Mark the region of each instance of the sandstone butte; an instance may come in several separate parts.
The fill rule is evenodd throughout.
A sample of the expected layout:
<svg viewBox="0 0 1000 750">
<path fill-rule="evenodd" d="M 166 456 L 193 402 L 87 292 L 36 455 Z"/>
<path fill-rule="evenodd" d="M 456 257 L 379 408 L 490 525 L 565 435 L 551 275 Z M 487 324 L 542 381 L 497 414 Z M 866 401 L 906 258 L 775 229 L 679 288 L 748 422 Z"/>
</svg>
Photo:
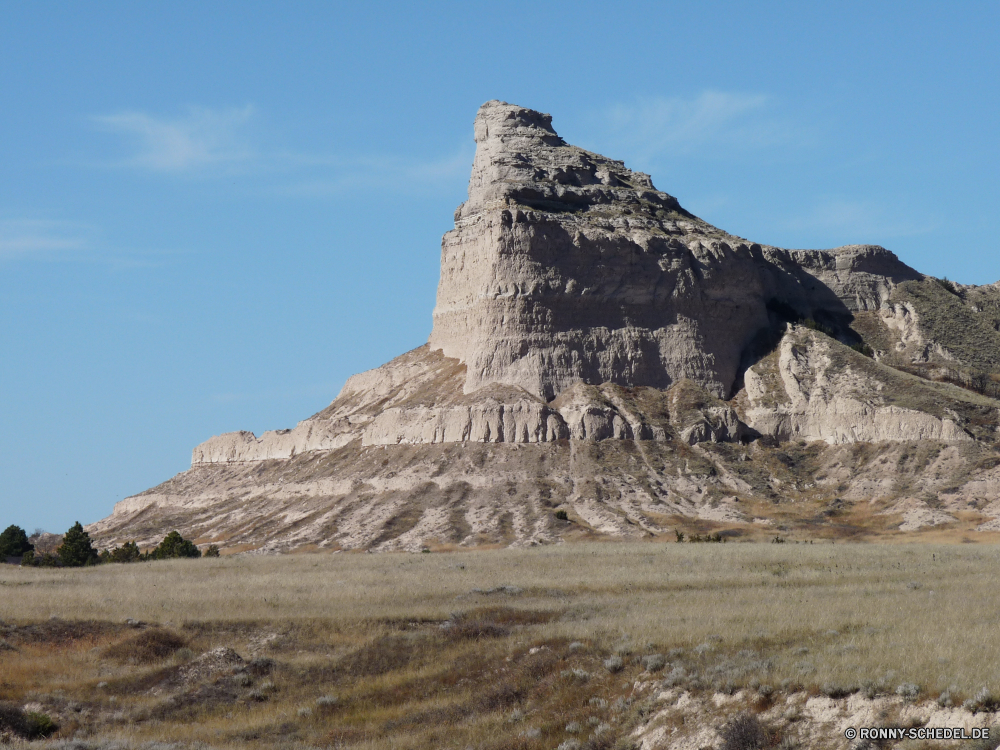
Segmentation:
<svg viewBox="0 0 1000 750">
<path fill-rule="evenodd" d="M 644 174 L 564 142 L 544 113 L 493 100 L 481 106 L 474 123 L 476 151 L 467 195 L 442 243 L 440 280 L 429 342 L 377 368 L 351 377 L 331 405 L 291 429 L 215 436 L 194 449 L 191 469 L 145 492 L 121 500 L 109 517 L 87 527 L 100 544 L 155 543 L 168 529 L 227 550 L 359 549 L 386 550 L 537 544 L 584 538 L 673 536 L 674 529 L 739 537 L 856 538 L 913 531 L 981 535 L 1000 530 L 1000 285 L 962 286 L 924 276 L 878 245 L 853 245 L 824 251 L 789 250 L 756 243 L 715 228 L 688 212 Z"/>
</svg>

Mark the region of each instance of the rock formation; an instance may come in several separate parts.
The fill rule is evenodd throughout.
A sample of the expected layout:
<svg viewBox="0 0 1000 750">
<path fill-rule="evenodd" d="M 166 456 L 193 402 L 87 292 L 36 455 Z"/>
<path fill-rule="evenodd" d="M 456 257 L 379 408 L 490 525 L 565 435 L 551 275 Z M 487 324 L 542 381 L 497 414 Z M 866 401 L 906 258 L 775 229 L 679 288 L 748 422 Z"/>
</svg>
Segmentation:
<svg viewBox="0 0 1000 750">
<path fill-rule="evenodd" d="M 728 396 L 737 378 L 743 353 L 759 331 L 769 327 L 768 302 L 777 301 L 805 317 L 849 318 L 852 311 L 881 308 L 898 282 L 921 277 L 882 247 L 854 246 L 821 253 L 790 252 L 751 243 L 718 230 L 684 211 L 675 198 L 655 189 L 648 175 L 627 170 L 623 164 L 566 144 L 552 129 L 550 116 L 495 101 L 482 106 L 475 124 L 477 148 L 467 202 L 456 211 L 456 228 L 444 236 L 439 289 L 430 346 L 467 365 L 464 389 L 468 394 L 494 381 L 517 386 L 548 400 L 576 382 L 666 387 L 687 377 L 720 396 Z"/>
<path fill-rule="evenodd" d="M 474 123 L 476 150 L 468 196 L 442 242 L 441 275 L 430 342 L 376 369 L 351 377 L 332 405 L 290 430 L 219 435 L 194 448 L 191 471 L 117 505 L 111 517 L 89 527 L 101 542 L 154 535 L 172 524 L 207 542 L 282 549 L 308 545 L 412 550 L 428 544 L 533 543 L 580 535 L 659 534 L 691 518 L 716 524 L 767 523 L 766 503 L 793 501 L 810 512 L 836 494 L 858 501 L 895 502 L 912 490 L 900 463 L 874 491 L 861 464 L 851 476 L 823 485 L 843 462 L 843 446 L 871 445 L 870 460 L 911 453 L 909 445 L 955 457 L 922 485 L 920 502 L 938 503 L 946 489 L 953 504 L 975 507 L 996 463 L 1000 354 L 1000 287 L 963 287 L 927 278 L 879 246 L 855 245 L 827 251 L 786 250 L 750 242 L 711 226 L 683 209 L 675 198 L 655 188 L 649 176 L 563 142 L 547 115 L 494 100 L 482 106 Z M 790 445 L 815 445 L 800 462 L 773 459 Z M 566 509 L 567 520 L 554 519 L 553 508 Z"/>
</svg>

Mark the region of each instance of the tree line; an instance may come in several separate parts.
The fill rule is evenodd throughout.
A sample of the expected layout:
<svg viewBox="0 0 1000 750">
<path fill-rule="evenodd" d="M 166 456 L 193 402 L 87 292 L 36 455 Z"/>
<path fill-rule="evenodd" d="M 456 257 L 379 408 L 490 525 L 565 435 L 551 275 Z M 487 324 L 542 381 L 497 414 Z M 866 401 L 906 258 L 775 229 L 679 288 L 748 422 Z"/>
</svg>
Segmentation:
<svg viewBox="0 0 1000 750">
<path fill-rule="evenodd" d="M 61 544 L 54 553 L 48 552 L 37 554 L 24 529 L 12 524 L 0 534 L 0 562 L 10 558 L 21 558 L 21 565 L 39 567 L 82 567 L 114 562 L 123 563 L 180 558 L 218 557 L 220 553 L 218 546 L 212 544 L 203 552 L 191 541 L 186 539 L 176 530 L 167 534 L 158 546 L 143 553 L 133 540 L 112 549 L 96 550 L 91 539 L 80 523 L 76 522 L 64 535 Z"/>
</svg>

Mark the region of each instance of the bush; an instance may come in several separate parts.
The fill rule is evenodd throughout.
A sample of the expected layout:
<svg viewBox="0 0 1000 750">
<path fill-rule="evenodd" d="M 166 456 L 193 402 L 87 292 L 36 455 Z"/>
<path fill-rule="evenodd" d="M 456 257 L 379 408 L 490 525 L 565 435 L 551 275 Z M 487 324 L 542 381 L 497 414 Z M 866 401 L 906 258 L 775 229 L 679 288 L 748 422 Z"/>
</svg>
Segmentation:
<svg viewBox="0 0 1000 750">
<path fill-rule="evenodd" d="M 649 672 L 656 672 L 662 670 L 666 664 L 666 657 L 662 654 L 655 654 L 645 656 L 641 659 L 641 663 L 645 670 Z"/>
<path fill-rule="evenodd" d="M 316 699 L 315 703 L 318 710 L 325 711 L 329 711 L 336 707 L 338 700 L 337 696 L 333 695 L 325 695 Z"/>
<path fill-rule="evenodd" d="M 58 726 L 48 715 L 34 712 L 26 712 L 25 717 L 29 727 L 29 738 L 34 737 L 47 737 L 57 731 Z"/>
<path fill-rule="evenodd" d="M 763 750 L 771 745 L 771 735 L 755 715 L 744 713 L 739 715 L 724 726 L 720 732 L 723 740 L 720 750 Z"/>
<path fill-rule="evenodd" d="M 624 660 L 619 656 L 612 656 L 604 661 L 604 666 L 610 673 L 616 673 L 622 670 L 624 666 Z"/>
<path fill-rule="evenodd" d="M 557 520 L 566 521 L 568 520 L 568 513 L 564 510 L 559 510 L 555 512 L 555 517 Z"/>
<path fill-rule="evenodd" d="M 220 557 L 220 549 L 217 545 L 213 544 L 207 548 L 203 554 L 204 557 L 209 558 L 216 558 Z"/>
<path fill-rule="evenodd" d="M 943 278 L 935 280 L 941 287 L 950 293 L 956 296 L 960 296 L 959 292 L 954 283 L 950 281 L 947 277 L 943 277 Z"/>
<path fill-rule="evenodd" d="M 993 711 L 997 708 L 998 702 L 993 696 L 989 688 L 983 687 L 974 697 L 965 701 L 961 707 L 973 713 L 986 712 Z"/>
<path fill-rule="evenodd" d="M 836 332 L 830 327 L 822 324 L 811 318 L 808 318 L 802 321 L 802 325 L 811 330 L 814 330 L 824 334 L 832 338 L 835 338 Z"/>
<path fill-rule="evenodd" d="M 169 533 L 158 546 L 149 554 L 148 558 L 157 560 L 179 558 L 196 558 L 201 557 L 201 552 L 192 542 L 183 538 L 177 530 Z"/>
<path fill-rule="evenodd" d="M 42 567 L 57 567 L 62 564 L 59 558 L 52 554 L 47 552 L 37 556 L 31 549 L 23 555 L 21 566 Z"/>
<path fill-rule="evenodd" d="M 142 559 L 142 555 L 137 545 L 134 541 L 130 541 L 110 551 L 107 561 L 118 563 L 128 563 L 140 561 Z"/>
<path fill-rule="evenodd" d="M 23 529 L 15 525 L 11 525 L 0 534 L 0 560 L 6 557 L 18 557 L 22 556 L 29 551 L 33 551 L 33 547 L 28 541 L 27 535 Z"/>
<path fill-rule="evenodd" d="M 0 700 L 0 733 L 6 732 L 24 739 L 32 739 L 49 736 L 59 728 L 48 715 L 39 713 L 25 712 L 16 704 Z"/>
<path fill-rule="evenodd" d="M 895 690 L 896 695 L 903 697 L 906 701 L 915 701 L 920 692 L 920 688 L 918 685 L 911 683 L 901 683 Z"/>
<path fill-rule="evenodd" d="M 61 544 L 56 553 L 62 565 L 69 567 L 79 567 L 96 564 L 100 562 L 98 554 L 92 545 L 89 535 L 78 521 L 66 533 Z"/>
</svg>

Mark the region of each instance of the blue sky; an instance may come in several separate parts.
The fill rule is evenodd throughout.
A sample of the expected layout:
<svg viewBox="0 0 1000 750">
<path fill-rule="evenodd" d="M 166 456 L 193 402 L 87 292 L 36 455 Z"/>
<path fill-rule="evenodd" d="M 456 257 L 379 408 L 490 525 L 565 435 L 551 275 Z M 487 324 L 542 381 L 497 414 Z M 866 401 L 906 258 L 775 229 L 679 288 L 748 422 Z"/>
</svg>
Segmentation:
<svg viewBox="0 0 1000 750">
<path fill-rule="evenodd" d="M 651 173 L 655 184 L 702 218 L 741 236 L 786 247 L 822 248 L 857 242 L 881 243 L 922 272 L 980 285 L 1000 280 L 999 7 L 996 3 L 686 3 L 508 2 L 504 3 L 0 2 L 0 523 L 57 531 L 106 516 L 120 498 L 142 491 L 189 467 L 191 448 L 216 433 L 289 427 L 326 406 L 348 377 L 423 343 L 430 331 L 442 236 L 464 196 L 473 153 L 472 121 L 479 104 L 494 97 L 549 112 L 565 139 Z"/>
</svg>

